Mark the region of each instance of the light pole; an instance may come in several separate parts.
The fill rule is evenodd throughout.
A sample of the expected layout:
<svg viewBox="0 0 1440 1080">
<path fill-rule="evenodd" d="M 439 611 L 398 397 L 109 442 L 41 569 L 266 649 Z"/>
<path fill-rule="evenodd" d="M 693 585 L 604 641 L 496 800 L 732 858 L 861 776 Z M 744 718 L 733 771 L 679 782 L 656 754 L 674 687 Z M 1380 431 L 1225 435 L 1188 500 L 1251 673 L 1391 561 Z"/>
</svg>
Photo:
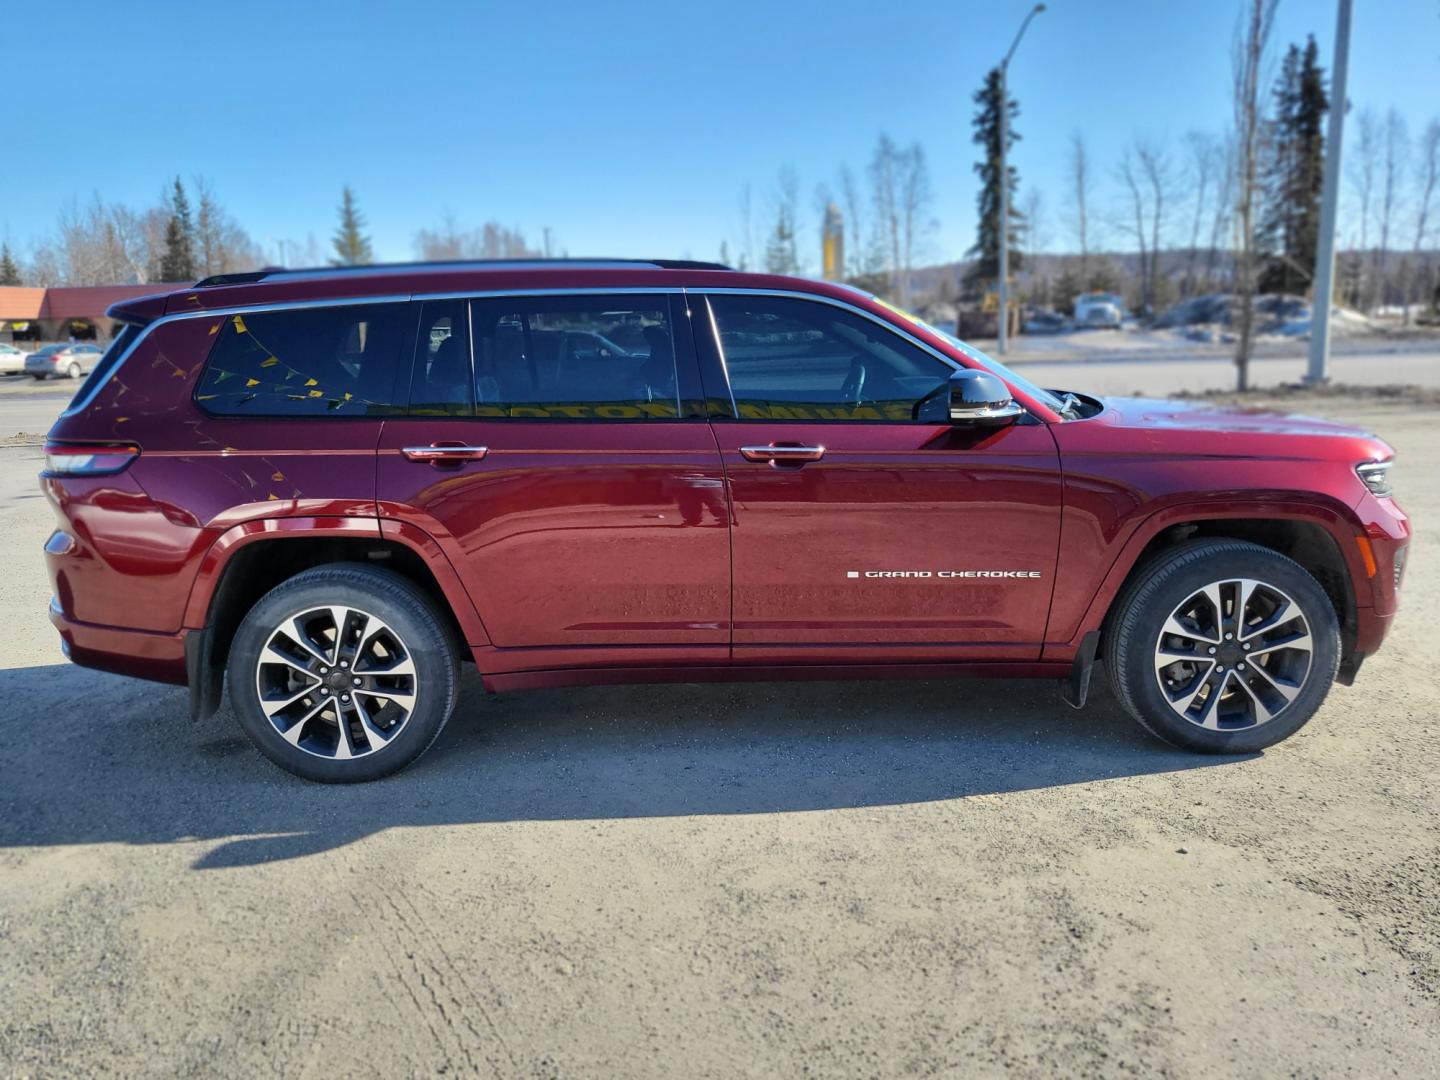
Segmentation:
<svg viewBox="0 0 1440 1080">
<path fill-rule="evenodd" d="M 1008 129 L 1008 66 L 1028 26 L 1035 16 L 1047 10 L 1044 3 L 1037 3 L 1024 19 L 1009 50 L 999 66 L 999 250 L 998 321 L 997 354 L 1004 355 L 1008 350 L 1008 245 L 1008 226 L 1009 204 L 1007 155 Z"/>
<path fill-rule="evenodd" d="M 1332 92 L 1322 188 L 1322 202 L 1312 296 L 1308 368 L 1304 382 L 1318 384 L 1327 382 L 1330 339 L 1330 317 L 1332 302 L 1337 210 L 1344 118 L 1347 109 L 1346 90 L 1352 0 L 1339 0 L 1335 52 L 1332 73 Z"/>
</svg>

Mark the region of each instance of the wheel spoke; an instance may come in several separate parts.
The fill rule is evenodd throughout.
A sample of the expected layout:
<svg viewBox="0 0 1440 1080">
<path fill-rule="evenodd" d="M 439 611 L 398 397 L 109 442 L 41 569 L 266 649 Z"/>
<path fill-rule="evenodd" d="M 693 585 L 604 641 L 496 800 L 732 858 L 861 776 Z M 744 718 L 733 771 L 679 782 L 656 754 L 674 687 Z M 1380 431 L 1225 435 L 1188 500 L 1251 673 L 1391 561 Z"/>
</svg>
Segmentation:
<svg viewBox="0 0 1440 1080">
<path fill-rule="evenodd" d="M 1209 684 L 1211 688 L 1198 716 L 1191 716 L 1186 712 L 1187 718 L 1209 730 L 1218 730 L 1218 703 L 1225 690 L 1226 684 L 1231 677 L 1231 673 L 1217 673 L 1212 671 L 1204 682 Z M 1195 694 L 1189 700 L 1193 702 Z"/>
<path fill-rule="evenodd" d="M 282 699 L 268 699 L 261 697 L 260 702 L 261 706 L 267 717 L 274 718 L 277 713 L 281 712 L 315 691 L 318 684 L 313 683 L 295 692 L 292 696 Z"/>
<path fill-rule="evenodd" d="M 368 665 L 364 667 L 356 666 L 354 670 L 357 675 L 372 677 L 384 676 L 388 677 L 409 676 L 413 677 L 416 673 L 413 661 L 408 655 L 397 658 L 390 667 L 374 667 Z"/>
<path fill-rule="evenodd" d="M 292 745 L 298 746 L 304 730 L 309 721 L 313 719 L 326 708 L 329 703 L 328 699 L 322 699 L 319 703 L 282 733 L 283 737 Z"/>
<path fill-rule="evenodd" d="M 1223 636 L 1226 619 L 1223 595 L 1223 585 L 1226 583 L 1216 582 L 1206 586 L 1203 592 L 1213 607 L 1215 614 L 1215 641 L 1220 640 Z"/>
<path fill-rule="evenodd" d="M 1261 698 L 1248 683 L 1246 679 L 1237 675 L 1232 682 L 1249 698 L 1253 706 L 1255 723 L 1263 723 L 1273 718 L 1273 714 Z"/>
<path fill-rule="evenodd" d="M 1182 696 L 1178 698 L 1174 697 L 1171 698 L 1172 705 L 1181 713 L 1187 712 L 1190 707 L 1213 675 L 1213 662 L 1207 662 L 1207 670 L 1197 675 L 1187 691 L 1182 691 Z"/>
<path fill-rule="evenodd" d="M 409 712 L 413 708 L 415 697 L 414 692 L 363 687 L 354 689 L 355 694 L 394 702 Z"/>
<path fill-rule="evenodd" d="M 315 658 L 319 663 L 328 665 L 332 663 L 327 653 L 323 652 L 316 648 L 300 623 L 301 616 L 297 615 L 289 620 L 283 630 L 287 637 L 291 638 L 298 646 Z"/>
<path fill-rule="evenodd" d="M 336 749 L 334 756 L 338 759 L 348 759 L 356 756 L 356 748 L 354 744 L 349 721 L 346 715 L 346 709 L 337 699 L 335 703 L 337 727 Z"/>
<path fill-rule="evenodd" d="M 1283 649 L 1291 649 L 1309 652 L 1313 649 L 1311 635 L 1306 631 L 1302 630 L 1289 637 L 1263 643 L 1249 651 L 1248 656 L 1253 658 Z"/>
<path fill-rule="evenodd" d="M 1249 669 L 1255 673 L 1268 685 L 1274 688 L 1284 699 L 1288 705 L 1299 693 L 1302 688 L 1303 684 L 1293 684 L 1287 681 L 1283 681 L 1274 676 L 1262 665 L 1250 665 Z"/>
<path fill-rule="evenodd" d="M 1292 603 L 1287 597 L 1280 597 L 1277 609 L 1259 623 L 1252 627 L 1245 627 L 1242 623 L 1241 632 L 1239 636 L 1240 640 L 1249 640 L 1274 629 L 1287 622 L 1301 617 L 1298 612 L 1291 615 Z"/>
<path fill-rule="evenodd" d="M 267 644 L 261 655 L 261 664 L 272 663 L 283 665 L 300 675 L 311 680 L 315 680 L 316 676 L 312 674 L 308 667 L 299 663 L 276 648 L 273 639 Z"/>
<path fill-rule="evenodd" d="M 380 730 L 376 725 L 368 710 L 364 706 L 358 695 L 352 695 L 352 701 L 370 742 L 372 751 L 380 749 L 387 745 L 393 732 L 389 734 Z"/>
</svg>

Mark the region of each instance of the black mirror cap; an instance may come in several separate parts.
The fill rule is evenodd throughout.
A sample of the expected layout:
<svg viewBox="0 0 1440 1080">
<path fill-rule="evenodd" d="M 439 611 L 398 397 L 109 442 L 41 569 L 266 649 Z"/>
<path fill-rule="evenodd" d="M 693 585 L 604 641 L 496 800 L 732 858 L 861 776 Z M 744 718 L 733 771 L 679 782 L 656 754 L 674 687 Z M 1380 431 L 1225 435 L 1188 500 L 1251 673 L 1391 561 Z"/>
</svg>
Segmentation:
<svg viewBox="0 0 1440 1080">
<path fill-rule="evenodd" d="M 953 373 L 949 381 L 950 393 L 950 420 L 955 424 L 996 427 L 1008 425 L 1023 415 L 1023 408 L 1014 402 L 1009 389 L 999 377 L 990 372 L 976 369 L 962 369 Z"/>
</svg>

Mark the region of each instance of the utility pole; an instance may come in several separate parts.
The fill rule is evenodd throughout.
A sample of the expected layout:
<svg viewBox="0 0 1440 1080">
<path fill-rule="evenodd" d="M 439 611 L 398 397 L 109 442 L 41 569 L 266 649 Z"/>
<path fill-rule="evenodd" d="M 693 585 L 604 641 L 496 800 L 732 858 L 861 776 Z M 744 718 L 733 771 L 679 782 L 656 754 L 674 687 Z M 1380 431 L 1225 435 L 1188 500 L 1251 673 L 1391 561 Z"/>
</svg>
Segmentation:
<svg viewBox="0 0 1440 1080">
<path fill-rule="evenodd" d="M 1038 3 L 1027 15 L 999 68 L 999 218 L 998 297 L 999 303 L 997 345 L 997 354 L 1004 355 L 1008 352 L 1008 296 L 1009 248 L 1008 227 L 1009 205 L 1007 152 L 1008 134 L 1008 66 L 1028 26 L 1035 16 L 1046 11 L 1045 3 Z"/>
<path fill-rule="evenodd" d="M 1309 384 L 1321 384 L 1328 380 L 1330 327 L 1335 259 L 1335 241 L 1344 121 L 1347 109 L 1346 88 L 1352 5 L 1352 0 L 1339 0 L 1330 110 L 1322 191 L 1322 205 L 1314 277 L 1308 368 L 1304 381 Z"/>
</svg>

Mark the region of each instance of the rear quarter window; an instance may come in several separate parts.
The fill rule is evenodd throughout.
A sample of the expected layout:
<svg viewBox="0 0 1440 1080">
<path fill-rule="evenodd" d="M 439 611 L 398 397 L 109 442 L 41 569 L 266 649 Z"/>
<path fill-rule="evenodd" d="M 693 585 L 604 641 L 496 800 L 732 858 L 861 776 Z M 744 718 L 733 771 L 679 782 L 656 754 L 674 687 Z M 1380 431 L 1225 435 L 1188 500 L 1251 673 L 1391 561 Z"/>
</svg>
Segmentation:
<svg viewBox="0 0 1440 1080">
<path fill-rule="evenodd" d="M 196 403 L 216 415 L 277 417 L 330 415 L 349 416 L 391 415 L 405 411 L 396 405 L 396 383 L 402 356 L 408 360 L 414 328 L 413 305 L 401 302 L 244 312 L 228 316 L 222 324 L 195 393 Z"/>
</svg>

